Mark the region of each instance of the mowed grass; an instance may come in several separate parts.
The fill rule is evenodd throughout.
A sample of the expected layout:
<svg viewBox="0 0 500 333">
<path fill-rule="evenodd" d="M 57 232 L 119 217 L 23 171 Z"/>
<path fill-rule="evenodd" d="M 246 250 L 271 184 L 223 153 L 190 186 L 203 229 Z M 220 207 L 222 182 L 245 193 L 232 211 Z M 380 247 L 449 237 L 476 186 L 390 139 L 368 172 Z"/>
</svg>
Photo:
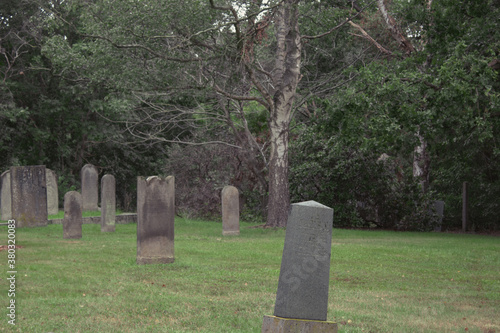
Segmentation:
<svg viewBox="0 0 500 333">
<path fill-rule="evenodd" d="M 263 315 L 272 315 L 273 311 L 285 234 L 284 230 L 250 228 L 251 224 L 242 223 L 240 236 L 221 236 L 221 223 L 177 219 L 175 227 L 175 263 L 163 265 L 136 265 L 136 224 L 117 225 L 115 233 L 101 233 L 99 225 L 83 225 L 83 238 L 79 240 L 63 240 L 62 224 L 38 228 L 24 228 L 16 230 L 16 242 L 23 247 L 16 250 L 16 326 L 7 324 L 8 287 L 6 277 L 0 280 L 0 332 L 260 332 Z M 484 236 L 431 233 L 401 233 L 381 231 L 335 230 L 333 234 L 328 319 L 339 323 L 339 332 L 500 332 L 500 238 Z M 0 251 L 2 278 L 7 276 L 7 251 Z M 0 245 L 7 244 L 7 226 L 0 226 Z"/>
</svg>

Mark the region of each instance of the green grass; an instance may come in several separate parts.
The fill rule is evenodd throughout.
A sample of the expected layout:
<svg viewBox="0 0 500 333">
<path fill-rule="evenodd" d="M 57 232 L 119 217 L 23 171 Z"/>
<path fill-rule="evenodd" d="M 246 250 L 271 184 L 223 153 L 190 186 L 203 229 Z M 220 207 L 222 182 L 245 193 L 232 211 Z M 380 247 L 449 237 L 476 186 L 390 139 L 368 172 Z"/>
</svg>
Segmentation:
<svg viewBox="0 0 500 333">
<path fill-rule="evenodd" d="M 136 265 L 136 224 L 116 225 L 115 233 L 101 233 L 99 225 L 83 224 L 83 238 L 79 240 L 63 240 L 62 225 L 17 229 L 16 239 L 21 248 L 16 250 L 17 278 L 16 285 L 17 325 L 13 327 L 7 323 L 7 264 L 7 251 L 0 251 L 0 266 L 4 271 L 0 284 L 0 332 L 12 332 L 260 332 L 263 316 L 273 314 L 285 230 L 249 228 L 250 224 L 242 223 L 240 236 L 222 237 L 220 223 L 177 219 L 175 229 L 175 263 L 163 265 Z M 486 236 L 432 233 L 402 233 L 379 231 L 334 230 L 333 235 L 328 320 L 339 322 L 339 332 L 500 332 L 500 239 Z M 0 226 L 0 244 L 6 244 L 8 227 Z"/>
</svg>

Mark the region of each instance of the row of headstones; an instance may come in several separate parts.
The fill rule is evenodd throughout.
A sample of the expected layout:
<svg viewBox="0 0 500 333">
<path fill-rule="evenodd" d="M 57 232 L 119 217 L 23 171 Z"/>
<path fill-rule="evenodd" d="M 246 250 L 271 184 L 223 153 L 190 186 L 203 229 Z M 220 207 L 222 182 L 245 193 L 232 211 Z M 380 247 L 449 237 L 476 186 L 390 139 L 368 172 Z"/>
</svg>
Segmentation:
<svg viewBox="0 0 500 333">
<path fill-rule="evenodd" d="M 146 178 L 138 177 L 137 188 L 138 242 L 138 262 L 149 262 L 150 259 L 139 259 L 145 257 L 161 258 L 165 255 L 155 253 L 151 255 L 146 254 L 151 252 L 149 248 L 157 249 L 167 244 L 166 248 L 171 248 L 173 257 L 173 245 L 175 206 L 175 181 L 173 175 L 163 179 L 156 176 Z M 82 238 L 82 212 L 85 210 L 83 196 L 74 190 L 65 194 L 64 201 L 63 238 Z M 101 178 L 101 232 L 115 232 L 116 207 L 115 196 L 115 179 L 113 175 L 106 174 Z M 233 186 L 226 186 L 222 191 L 222 205 L 223 235 L 239 235 L 239 190 Z M 82 184 L 84 178 L 82 175 Z"/>
<path fill-rule="evenodd" d="M 300 332 L 336 332 L 337 328 L 335 323 L 326 322 L 333 215 L 332 209 L 312 201 L 292 205 L 288 222 L 275 307 L 275 316 L 265 316 L 261 332 L 290 332 L 300 328 Z M 138 190 L 137 255 L 137 264 L 160 263 L 172 263 L 174 259 L 174 234 L 175 194 L 174 177 L 161 178 L 155 176 L 146 178 L 138 177 L 137 186 Z M 11 168 L 13 199 L 21 198 L 30 204 L 43 203 L 39 205 L 47 216 L 44 166 Z M 65 216 L 63 222 L 64 238 L 81 238 L 82 226 L 83 195 L 75 191 L 69 191 L 64 198 L 64 208 Z M 223 234 L 236 234 L 235 226 L 239 217 L 238 190 L 233 187 L 227 187 L 222 191 L 223 213 Z M 114 213 L 115 183 L 113 175 L 105 175 L 102 179 L 102 210 Z"/>
<path fill-rule="evenodd" d="M 59 207 L 57 178 L 54 171 L 46 168 L 42 165 L 37 166 L 28 166 L 12 167 L 0 175 L 0 219 L 5 220 L 13 219 L 20 220 L 26 220 L 27 225 L 46 225 L 47 215 L 53 215 L 58 214 Z M 96 167 L 90 164 L 85 164 L 81 170 L 82 202 L 84 211 L 93 211 L 98 210 L 98 172 Z"/>
<path fill-rule="evenodd" d="M 63 238 L 68 239 L 77 239 L 82 237 L 82 231 L 83 219 L 82 214 L 84 210 L 84 204 L 83 195 L 76 191 L 68 191 L 64 197 L 64 208 L 63 231 Z M 101 232 L 115 232 L 116 214 L 116 186 L 115 177 L 110 174 L 106 174 L 101 179 Z"/>
<path fill-rule="evenodd" d="M 0 175 L 0 220 L 8 220 L 16 216 L 26 208 L 32 210 L 42 210 L 44 206 L 48 215 L 57 214 L 59 206 L 57 180 L 55 172 L 42 166 L 36 166 L 32 167 L 12 167 Z M 45 197 L 46 205 L 42 204 Z M 29 191 L 32 195 L 27 195 Z"/>
<path fill-rule="evenodd" d="M 222 207 L 223 235 L 239 235 L 239 192 L 237 188 L 233 186 L 226 186 L 222 191 Z M 173 197 L 173 194 L 167 196 L 167 193 L 174 192 L 175 188 L 169 188 L 165 183 L 174 182 L 173 177 L 163 180 L 158 177 L 154 176 L 147 179 L 157 179 L 159 184 L 153 181 L 150 189 L 149 186 L 143 186 L 143 182 L 141 177 L 138 178 L 138 191 L 137 195 L 138 201 L 138 216 L 140 216 L 139 212 L 140 206 L 146 204 L 161 207 L 156 204 L 154 204 L 155 200 L 162 200 L 162 191 L 164 197 Z M 88 211 L 97 210 L 98 194 L 98 175 L 97 168 L 90 164 L 83 166 L 81 173 L 82 193 L 82 205 L 84 211 Z M 102 197 L 110 198 L 114 196 L 115 189 L 113 180 L 112 195 L 106 191 L 111 191 L 111 187 L 105 190 L 104 177 L 101 182 Z M 110 203 L 101 198 L 101 216 L 104 216 L 107 207 Z M 175 209 L 173 204 L 167 207 L 162 207 L 162 209 Z M 166 221 L 171 221 L 167 217 Z M 115 205 L 113 200 L 113 206 Z"/>
<path fill-rule="evenodd" d="M 58 214 L 58 191 L 55 172 L 42 166 L 11 167 L 9 171 L 3 173 L 1 177 L 1 200 L 2 220 L 15 219 L 17 227 L 30 226 L 46 226 L 48 222 L 48 214 Z M 82 197 L 88 200 L 78 199 L 79 193 L 73 191 L 65 194 L 65 202 L 75 202 L 82 201 L 82 210 L 97 210 L 97 186 L 97 169 L 91 165 L 87 165 L 82 168 Z M 116 216 L 115 183 L 114 175 L 104 175 L 101 180 L 101 224 L 104 231 L 114 231 L 114 227 Z M 65 203 L 65 211 L 68 209 Z"/>
</svg>

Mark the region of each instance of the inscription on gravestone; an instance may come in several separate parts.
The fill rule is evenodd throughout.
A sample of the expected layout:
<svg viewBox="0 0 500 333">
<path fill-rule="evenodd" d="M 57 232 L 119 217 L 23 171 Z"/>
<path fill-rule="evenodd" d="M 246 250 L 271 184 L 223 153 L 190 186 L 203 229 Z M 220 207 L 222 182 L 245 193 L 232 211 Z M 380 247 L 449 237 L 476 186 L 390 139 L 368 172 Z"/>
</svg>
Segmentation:
<svg viewBox="0 0 500 333">
<path fill-rule="evenodd" d="M 96 167 L 91 164 L 85 164 L 81 170 L 81 191 L 82 199 L 83 211 L 98 211 L 98 172 Z"/>
<path fill-rule="evenodd" d="M 289 213 L 280 273 L 274 315 L 278 317 L 311 320 L 326 321 L 327 317 L 328 298 L 332 232 L 333 222 L 333 209 L 313 201 L 292 204 Z"/>
<path fill-rule="evenodd" d="M 116 208 L 115 183 L 115 176 L 107 174 L 102 177 L 101 182 L 101 232 L 115 232 Z"/>
<path fill-rule="evenodd" d="M 237 188 L 233 186 L 225 186 L 222 191 L 222 213 L 223 235 L 239 235 L 240 231 L 239 224 L 239 192 Z"/>
<path fill-rule="evenodd" d="M 46 176 L 45 166 L 32 166 L 10 167 L 11 178 L 12 218 L 16 220 L 17 227 L 22 227 L 27 226 L 31 227 L 38 226 L 45 226 L 48 224 L 47 205 Z"/>
<path fill-rule="evenodd" d="M 0 179 L 0 219 L 5 221 L 12 218 L 12 214 L 11 191 L 11 182 L 10 169 L 1 174 Z"/>
<path fill-rule="evenodd" d="M 157 176 L 153 176 L 146 179 L 138 176 L 137 191 L 137 264 L 171 263 L 174 262 L 174 233 L 175 199 L 175 181 L 173 175 L 163 179 Z"/>
<path fill-rule="evenodd" d="M 82 237 L 82 226 L 83 222 L 82 213 L 82 198 L 80 193 L 75 191 L 70 191 L 65 194 L 64 199 L 64 208 L 63 231 L 63 239 L 78 239 Z"/>
</svg>

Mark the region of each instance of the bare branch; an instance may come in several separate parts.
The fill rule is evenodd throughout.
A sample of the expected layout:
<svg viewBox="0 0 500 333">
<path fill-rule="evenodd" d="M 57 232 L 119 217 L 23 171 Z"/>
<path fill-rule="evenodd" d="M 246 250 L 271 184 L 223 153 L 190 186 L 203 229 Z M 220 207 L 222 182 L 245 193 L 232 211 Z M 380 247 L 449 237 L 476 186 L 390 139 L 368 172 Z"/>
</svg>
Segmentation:
<svg viewBox="0 0 500 333">
<path fill-rule="evenodd" d="M 368 39 L 371 43 L 375 45 L 380 51 L 391 56 L 393 56 L 393 53 L 386 49 L 381 45 L 374 39 L 359 25 L 351 21 L 349 21 L 349 24 L 360 31 L 362 35 L 362 36 L 357 35 L 353 34 L 353 35 Z"/>
<path fill-rule="evenodd" d="M 408 54 L 415 52 L 415 49 L 411 43 L 404 35 L 400 30 L 395 21 L 389 14 L 385 5 L 384 0 L 377 0 L 377 5 L 387 26 L 393 37 L 399 44 L 402 49 Z"/>
<path fill-rule="evenodd" d="M 214 87 L 215 91 L 223 95 L 228 98 L 235 100 L 244 101 L 256 101 L 266 107 L 267 107 L 267 103 L 262 99 L 257 97 L 252 96 L 234 95 L 227 92 L 222 89 L 216 84 L 214 84 Z"/>
<path fill-rule="evenodd" d="M 311 36 L 305 35 L 300 38 L 304 39 L 316 39 L 321 38 L 330 34 L 336 30 L 337 30 L 354 19 L 362 14 L 365 8 L 369 7 L 371 5 L 371 1 L 368 5 L 362 8 L 355 8 L 357 9 L 357 13 L 353 16 L 347 19 L 336 26 L 325 32 L 317 35 Z"/>
</svg>

